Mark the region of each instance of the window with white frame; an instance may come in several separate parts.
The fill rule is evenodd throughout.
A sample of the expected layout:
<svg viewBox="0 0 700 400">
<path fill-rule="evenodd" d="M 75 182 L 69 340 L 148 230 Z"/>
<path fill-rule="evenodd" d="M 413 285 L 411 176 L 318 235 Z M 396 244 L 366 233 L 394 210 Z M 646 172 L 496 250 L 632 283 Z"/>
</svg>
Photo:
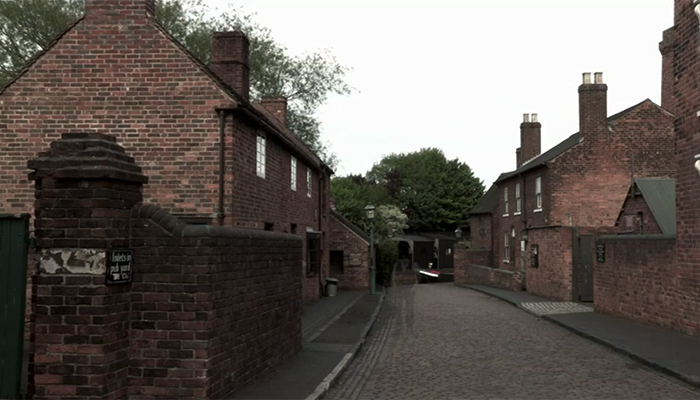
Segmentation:
<svg viewBox="0 0 700 400">
<path fill-rule="evenodd" d="M 294 191 L 298 190 L 297 189 L 297 159 L 293 156 L 291 156 L 291 168 L 290 166 L 291 174 L 291 189 Z"/>
<path fill-rule="evenodd" d="M 520 214 L 521 212 L 521 208 L 522 204 L 521 199 L 521 187 L 520 183 L 517 183 L 515 187 L 516 208 L 516 210 L 515 214 Z"/>
<path fill-rule="evenodd" d="M 257 167 L 256 168 L 258 177 L 265 178 L 266 164 L 266 139 L 264 133 L 258 133 L 257 138 L 256 163 Z"/>
<path fill-rule="evenodd" d="M 541 210 L 542 208 L 542 192 L 541 177 L 536 177 L 535 183 L 536 203 L 536 210 Z"/>
<path fill-rule="evenodd" d="M 509 234 L 510 233 L 506 232 L 504 234 L 504 261 L 509 261 L 509 255 L 510 251 L 509 242 Z"/>
<path fill-rule="evenodd" d="M 504 196 L 504 216 L 508 216 L 509 214 L 508 192 L 508 189 L 509 188 L 505 187 L 503 192 Z"/>
<path fill-rule="evenodd" d="M 311 169 L 307 167 L 307 197 L 311 198 L 312 194 L 312 174 Z"/>
</svg>

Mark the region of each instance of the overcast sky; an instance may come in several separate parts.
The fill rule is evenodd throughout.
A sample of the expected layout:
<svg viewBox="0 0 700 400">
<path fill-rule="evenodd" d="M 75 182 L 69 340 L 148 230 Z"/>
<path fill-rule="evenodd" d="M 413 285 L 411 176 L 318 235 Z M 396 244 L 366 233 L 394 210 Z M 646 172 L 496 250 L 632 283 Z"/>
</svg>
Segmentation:
<svg viewBox="0 0 700 400">
<path fill-rule="evenodd" d="M 542 128 L 542 151 L 546 151 L 578 130 L 578 90 L 584 72 L 603 72 L 608 89 L 608 115 L 613 114 L 648 98 L 659 104 L 661 84 L 661 56 L 657 48 L 663 31 L 673 25 L 673 0 L 403 0 L 227 0 L 256 14 L 255 20 L 271 29 L 276 40 L 296 55 L 329 47 L 342 63 L 354 68 L 347 81 L 359 91 L 351 96 L 332 96 L 318 114 L 323 124 L 323 137 L 342 161 L 336 174 L 365 173 L 385 155 L 395 152 L 412 152 L 424 147 L 440 147 L 449 158 L 458 158 L 469 165 L 487 187 L 503 172 L 515 169 L 515 150 L 519 145 L 519 127 L 523 113 L 538 113 Z M 211 4 L 223 8 L 221 1 L 207 0 Z"/>
</svg>

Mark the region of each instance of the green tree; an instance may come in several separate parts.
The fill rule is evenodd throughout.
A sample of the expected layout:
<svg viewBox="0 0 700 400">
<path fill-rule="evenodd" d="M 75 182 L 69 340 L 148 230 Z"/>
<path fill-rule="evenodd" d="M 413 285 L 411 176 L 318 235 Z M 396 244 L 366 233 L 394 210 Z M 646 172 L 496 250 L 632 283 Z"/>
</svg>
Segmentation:
<svg viewBox="0 0 700 400">
<path fill-rule="evenodd" d="M 334 177 L 331 181 L 331 197 L 333 200 L 337 211 L 351 222 L 361 228 L 369 232 L 366 217 L 365 208 L 369 203 L 377 207 L 392 204 L 392 200 L 385 188 L 383 186 L 366 181 L 365 178 L 359 175 L 349 175 L 344 177 Z"/>
<path fill-rule="evenodd" d="M 348 68 L 340 64 L 329 51 L 321 51 L 298 57 L 288 56 L 287 49 L 274 41 L 270 30 L 255 22 L 252 15 L 231 8 L 222 13 L 215 12 L 208 13 L 209 9 L 201 0 L 157 0 L 156 17 L 162 26 L 206 65 L 210 62 L 212 50 L 212 32 L 239 29 L 246 33 L 250 41 L 251 95 L 254 100 L 270 97 L 287 97 L 289 102 L 288 121 L 290 130 L 333 167 L 337 164 L 337 158 L 321 139 L 321 125 L 314 113 L 325 102 L 329 94 L 349 94 L 353 89 L 344 82 Z M 56 36 L 83 14 L 85 0 L 0 0 L 0 88 L 22 69 L 33 55 L 46 48 Z"/>
<path fill-rule="evenodd" d="M 475 177 L 470 167 L 457 159 L 448 160 L 440 149 L 426 148 L 413 153 L 393 154 L 385 157 L 368 172 L 367 180 L 385 188 L 395 202 L 408 217 L 409 229 L 416 231 L 452 231 L 458 226 L 466 226 L 468 219 L 468 213 L 484 193 L 484 183 Z"/>
</svg>

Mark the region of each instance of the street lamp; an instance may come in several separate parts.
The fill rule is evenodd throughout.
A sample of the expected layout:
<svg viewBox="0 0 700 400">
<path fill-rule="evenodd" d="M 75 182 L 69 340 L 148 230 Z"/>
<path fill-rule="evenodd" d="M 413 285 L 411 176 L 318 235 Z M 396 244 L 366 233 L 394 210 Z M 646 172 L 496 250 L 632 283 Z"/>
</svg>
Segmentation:
<svg viewBox="0 0 700 400">
<path fill-rule="evenodd" d="M 459 239 L 463 236 L 462 235 L 463 232 L 460 227 L 458 227 L 455 231 L 455 236 L 458 240 Z"/>
<path fill-rule="evenodd" d="M 371 237 L 370 246 L 370 292 L 373 296 L 376 292 L 376 272 L 374 250 L 374 228 L 373 224 L 375 216 L 375 208 L 372 204 L 368 204 L 365 208 L 366 215 L 368 220 L 370 224 Z"/>
</svg>

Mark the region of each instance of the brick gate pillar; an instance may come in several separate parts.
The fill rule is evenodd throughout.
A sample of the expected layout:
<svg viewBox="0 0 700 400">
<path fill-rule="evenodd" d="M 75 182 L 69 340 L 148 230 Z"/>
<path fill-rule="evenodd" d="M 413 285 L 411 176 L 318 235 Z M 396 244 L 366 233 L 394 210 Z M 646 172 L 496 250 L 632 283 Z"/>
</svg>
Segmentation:
<svg viewBox="0 0 700 400">
<path fill-rule="evenodd" d="M 71 133 L 52 143 L 50 150 L 29 161 L 30 177 L 36 184 L 35 221 L 37 245 L 37 264 L 32 305 L 36 317 L 32 338 L 34 350 L 30 362 L 30 389 L 35 399 L 50 398 L 126 398 L 128 386 L 129 322 L 130 314 L 129 293 L 131 284 L 106 285 L 107 254 L 110 250 L 129 247 L 129 220 L 132 206 L 142 201 L 142 187 L 147 181 L 141 170 L 116 142 L 114 137 L 96 133 Z"/>
</svg>

